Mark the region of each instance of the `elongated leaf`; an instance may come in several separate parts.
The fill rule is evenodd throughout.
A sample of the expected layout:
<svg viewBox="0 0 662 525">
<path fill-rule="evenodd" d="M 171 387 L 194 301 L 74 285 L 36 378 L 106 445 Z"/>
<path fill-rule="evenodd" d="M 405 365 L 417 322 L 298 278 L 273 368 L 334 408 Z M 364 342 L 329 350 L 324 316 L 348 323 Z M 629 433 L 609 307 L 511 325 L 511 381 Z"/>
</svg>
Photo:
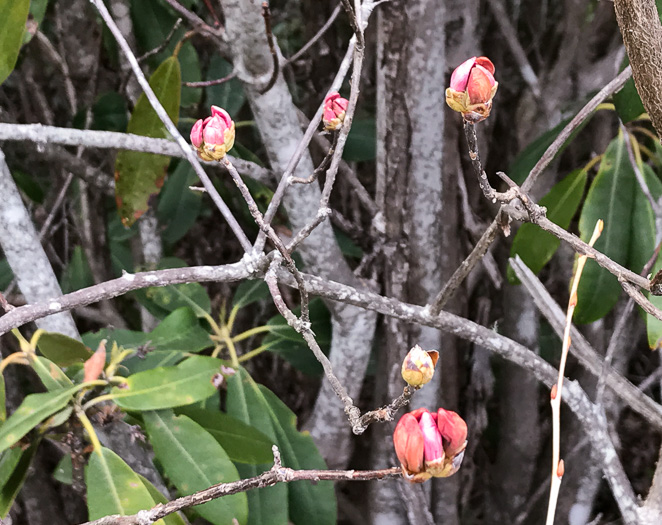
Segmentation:
<svg viewBox="0 0 662 525">
<path fill-rule="evenodd" d="M 263 463 L 269 463 L 273 458 L 272 449 L 273 441 L 260 431 L 236 418 L 228 415 L 217 410 L 213 411 L 188 406 L 176 409 L 175 413 L 185 415 L 201 426 L 214 437 L 223 448 L 232 461 L 254 464 Z"/>
<path fill-rule="evenodd" d="M 646 314 L 646 323 L 648 343 L 651 350 L 659 350 L 662 346 L 662 322 L 650 314 Z M 650 295 L 649 298 L 653 305 L 660 309 L 662 308 L 662 296 L 658 296 Z M 659 256 L 653 268 L 652 275 L 656 275 L 662 268 L 662 257 Z"/>
<path fill-rule="evenodd" d="M 263 403 L 257 387 L 245 370 L 241 368 L 238 373 L 228 379 L 228 392 L 226 402 L 228 413 L 246 424 L 258 429 L 266 435 L 270 441 L 277 443 L 276 434 L 273 428 L 273 424 Z M 288 505 L 288 486 L 284 484 L 279 484 L 272 487 L 257 489 L 248 492 L 249 515 L 250 525 L 287 525 L 289 516 Z M 257 465 L 245 464 L 237 464 L 237 468 L 242 478 L 254 477 L 271 468 L 271 462 Z"/>
<path fill-rule="evenodd" d="M 6 400 L 5 385 L 4 376 L 0 373 L 0 424 L 6 420 Z"/>
<path fill-rule="evenodd" d="M 90 286 L 94 284 L 94 279 L 90 268 L 89 263 L 81 246 L 76 246 L 73 252 L 70 260 L 64 271 L 61 281 L 62 293 L 68 293 Z"/>
<path fill-rule="evenodd" d="M 296 470 L 303 469 L 327 469 L 326 465 L 309 434 L 300 432 L 296 429 L 296 416 L 277 396 L 263 385 L 259 385 L 259 389 L 268 408 L 273 422 L 284 464 Z M 290 483 L 289 491 L 290 519 L 297 525 L 305 525 L 311 523 L 315 523 L 319 525 L 332 525 L 336 523 L 337 507 L 333 483 L 326 481 L 319 482 L 315 485 L 305 481 Z"/>
<path fill-rule="evenodd" d="M 161 224 L 165 224 L 166 228 L 162 233 L 163 242 L 174 243 L 187 233 L 195 223 L 202 206 L 202 196 L 200 192 L 190 190 L 189 186 L 195 184 L 197 176 L 188 162 L 180 161 L 176 169 L 169 175 L 161 192 L 158 207 L 158 217 Z"/>
<path fill-rule="evenodd" d="M 57 391 L 63 388 L 68 388 L 74 385 L 72 382 L 59 367 L 45 357 L 32 354 L 29 357 L 31 365 L 39 377 L 46 388 L 50 391 Z"/>
<path fill-rule="evenodd" d="M 614 104 L 619 116 L 624 123 L 632 121 L 636 119 L 646 112 L 635 86 L 633 79 L 629 78 L 625 83 L 622 89 L 613 95 Z"/>
<path fill-rule="evenodd" d="M 224 450 L 213 437 L 199 425 L 186 416 L 176 416 L 169 410 L 154 412 L 146 412 L 143 417 L 148 434 L 156 455 L 168 476 L 182 494 L 186 495 L 209 487 L 218 483 L 225 483 L 238 480 L 239 474 Z M 213 500 L 195 508 L 196 512 L 215 525 L 233 525 L 233 518 L 243 525 L 247 523 L 248 509 L 246 494 L 240 493 Z"/>
<path fill-rule="evenodd" d="M 116 403 L 121 407 L 128 410 L 155 410 L 191 404 L 203 400 L 215 393 L 216 389 L 212 383 L 213 376 L 219 371 L 220 361 L 212 357 L 194 356 L 174 367 L 163 367 L 134 374 L 128 378 L 125 384 L 113 388 L 111 392 Z"/>
<path fill-rule="evenodd" d="M 262 299 L 266 299 L 269 295 L 269 291 L 267 285 L 263 280 L 258 279 L 256 280 L 247 280 L 242 282 L 237 288 L 234 295 L 232 303 L 233 307 L 242 308 Z"/>
<path fill-rule="evenodd" d="M 73 387 L 67 389 L 51 392 L 36 394 L 31 394 L 27 396 L 15 412 L 6 420 L 0 428 L 0 452 L 5 450 L 19 440 L 33 428 L 42 421 L 65 407 L 78 387 Z"/>
<path fill-rule="evenodd" d="M 69 485 L 73 484 L 73 469 L 71 455 L 69 454 L 64 454 L 61 459 L 58 463 L 53 471 L 53 478 L 61 483 Z"/>
<path fill-rule="evenodd" d="M 58 366 L 66 367 L 76 363 L 84 363 L 94 353 L 82 343 L 63 334 L 46 332 L 41 335 L 38 342 L 38 349 L 43 355 Z"/>
<path fill-rule="evenodd" d="M 163 184 L 170 157 L 122 150 L 118 153 L 115 167 L 116 197 L 119 213 L 125 227 L 129 227 L 148 209 L 150 196 L 158 194 Z M 150 78 L 150 85 L 171 119 L 176 123 L 178 118 L 181 88 L 181 74 L 179 62 L 176 57 L 170 57 L 163 62 Z M 127 128 L 127 132 L 156 138 L 167 138 L 167 130 L 143 93 L 136 104 Z"/>
<path fill-rule="evenodd" d="M 87 488 L 87 501 L 90 520 L 94 520 L 112 514 L 129 515 L 152 508 L 155 504 L 149 492 L 145 487 L 138 476 L 122 459 L 109 449 L 102 447 L 100 452 L 93 453 L 85 469 L 85 480 Z M 163 525 L 163 520 L 156 522 Z"/>
<path fill-rule="evenodd" d="M 376 158 L 376 147 L 377 143 L 376 136 L 376 122 L 375 118 L 370 118 L 366 119 L 358 119 L 354 121 L 349 133 L 343 155 L 344 159 L 350 161 L 368 161 Z"/>
<path fill-rule="evenodd" d="M 649 201 L 637 182 L 635 193 L 635 201 L 632 219 L 632 230 L 630 238 L 628 268 L 639 274 L 653 255 L 655 247 L 655 217 Z M 643 164 L 640 169 L 652 197 L 657 201 L 662 195 L 662 183 L 650 166 Z"/>
<path fill-rule="evenodd" d="M 632 230 L 636 192 L 638 188 L 634 173 L 629 160 L 623 137 L 620 135 L 609 144 L 602 160 L 599 171 L 590 188 L 580 217 L 579 228 L 582 240 L 588 241 L 599 218 L 605 221 L 603 233 L 594 246 L 613 260 L 623 265 L 628 265 L 630 249 L 630 235 L 637 235 Z M 584 270 L 578 291 L 578 301 L 575 313 L 575 321 L 580 324 L 592 322 L 606 315 L 617 302 L 622 290 L 616 278 L 589 258 Z"/>
<path fill-rule="evenodd" d="M 148 491 L 155 503 L 166 504 L 169 500 L 147 479 L 141 475 L 137 474 L 140 480 Z M 177 513 L 173 513 L 164 517 L 163 521 L 165 525 L 187 525 L 185 520 Z"/>
<path fill-rule="evenodd" d="M 12 449 L 5 451 L 0 461 L 0 518 L 5 518 L 9 512 L 15 499 L 23 485 L 28 473 L 29 468 L 36 453 L 39 443 L 38 442 L 31 445 L 27 450 L 23 451 L 19 449 Z M 10 463 L 13 463 L 11 472 L 5 478 L 2 465 L 5 453 L 6 455 L 11 456 Z"/>
<path fill-rule="evenodd" d="M 587 178 L 587 172 L 583 170 L 575 170 L 554 186 L 547 195 L 540 200 L 540 205 L 547 207 L 547 218 L 566 230 L 575 214 L 583 196 Z M 536 274 L 548 263 L 560 245 L 560 240 L 550 233 L 544 231 L 532 223 L 525 223 L 519 229 L 513 240 L 510 253 L 512 258 L 518 254 L 525 264 Z M 511 283 L 516 284 L 518 281 L 510 267 L 508 267 L 508 278 Z"/>
<path fill-rule="evenodd" d="M 0 0 L 0 21 L 2 21 L 2 31 L 0 31 L 0 85 L 6 79 L 13 70 L 15 66 L 22 43 L 30 4 L 30 0 Z"/>
<path fill-rule="evenodd" d="M 224 83 L 208 87 L 206 91 L 207 95 L 207 106 L 216 105 L 224 108 L 233 118 L 244 104 L 246 99 L 242 84 L 237 77 Z M 233 66 L 218 54 L 214 54 L 210 60 L 207 75 L 208 80 L 223 78 L 233 72 Z"/>
</svg>

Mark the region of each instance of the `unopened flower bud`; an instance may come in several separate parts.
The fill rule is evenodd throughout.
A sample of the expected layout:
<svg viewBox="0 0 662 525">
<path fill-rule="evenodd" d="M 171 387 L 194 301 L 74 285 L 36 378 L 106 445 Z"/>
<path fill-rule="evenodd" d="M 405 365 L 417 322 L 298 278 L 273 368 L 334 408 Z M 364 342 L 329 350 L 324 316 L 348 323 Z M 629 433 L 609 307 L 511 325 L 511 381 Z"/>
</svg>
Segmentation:
<svg viewBox="0 0 662 525">
<path fill-rule="evenodd" d="M 348 104 L 348 100 L 340 96 L 339 93 L 330 93 L 325 99 L 323 109 L 323 122 L 325 130 L 330 131 L 339 130 L 344 120 Z"/>
<path fill-rule="evenodd" d="M 97 349 L 92 356 L 87 359 L 84 364 L 84 382 L 93 381 L 100 377 L 106 364 L 106 341 L 104 338 L 100 343 Z"/>
<path fill-rule="evenodd" d="M 422 349 L 419 345 L 415 345 L 408 353 L 403 362 L 401 372 L 403 378 L 410 386 L 418 388 L 426 384 L 432 379 L 439 354 L 436 350 L 426 351 Z"/>
<path fill-rule="evenodd" d="M 496 93 L 498 85 L 494 78 L 495 67 L 487 57 L 473 57 L 456 68 L 451 77 L 451 85 L 446 91 L 446 101 L 450 108 L 461 113 L 466 121 L 477 123 L 489 116 L 492 105 L 492 100 Z"/>
<path fill-rule="evenodd" d="M 216 106 L 211 107 L 212 116 L 196 121 L 191 131 L 191 142 L 196 149 L 199 157 L 204 160 L 209 161 L 215 160 L 220 161 L 233 146 L 235 135 L 235 125 L 230 116 L 225 110 Z"/>
</svg>

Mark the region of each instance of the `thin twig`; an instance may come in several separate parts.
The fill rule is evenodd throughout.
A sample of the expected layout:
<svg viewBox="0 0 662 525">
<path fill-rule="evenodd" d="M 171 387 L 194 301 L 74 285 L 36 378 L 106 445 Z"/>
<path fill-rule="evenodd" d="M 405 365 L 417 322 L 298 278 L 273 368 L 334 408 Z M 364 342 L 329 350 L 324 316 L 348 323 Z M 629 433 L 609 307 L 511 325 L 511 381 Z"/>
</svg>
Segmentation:
<svg viewBox="0 0 662 525">
<path fill-rule="evenodd" d="M 524 193 L 529 193 L 531 189 L 542 172 L 555 157 L 558 152 L 576 129 L 587 119 L 604 100 L 622 88 L 625 83 L 632 74 L 630 66 L 628 66 L 618 75 L 598 92 L 575 116 L 563 129 L 535 165 L 528 175 L 521 188 Z"/>
<path fill-rule="evenodd" d="M 137 59 L 139 63 L 143 62 L 152 56 L 159 53 L 165 49 L 168 45 L 170 41 L 183 22 L 183 18 L 178 18 L 163 42 L 153 49 L 145 53 L 139 57 Z"/>
<path fill-rule="evenodd" d="M 348 470 L 295 470 L 282 466 L 278 448 L 273 446 L 274 464 L 271 469 L 257 476 L 232 482 L 218 484 L 206 489 L 176 499 L 164 504 L 159 504 L 149 510 L 144 510 L 130 516 L 110 515 L 81 525 L 143 525 L 147 523 L 153 523 L 173 513 L 180 511 L 226 496 L 260 488 L 268 487 L 281 483 L 288 483 L 296 481 L 308 481 L 315 482 L 324 480 L 333 481 L 366 481 L 402 477 L 401 467 L 394 467 L 386 469 L 366 471 Z"/>
<path fill-rule="evenodd" d="M 550 494 L 546 525 L 553 525 L 561 481 L 564 471 L 564 464 L 560 456 L 560 414 L 565 368 L 571 342 L 570 332 L 572 325 L 572 319 L 577 301 L 577 291 L 582 272 L 587 260 L 587 256 L 580 256 L 578 260 L 572 283 L 566 318 L 561 359 L 559 366 L 557 383 L 552 387 L 551 396 L 553 435 L 552 469 Z M 591 238 L 588 244 L 593 246 L 601 234 L 604 226 L 603 220 L 599 219 L 596 224 Z"/>
<path fill-rule="evenodd" d="M 228 46 L 224 39 L 224 29 L 221 27 L 215 29 L 210 26 L 194 13 L 183 6 L 175 0 L 165 0 L 169 5 L 191 25 L 194 29 L 202 34 L 202 35 L 210 37 L 224 54 L 227 54 L 228 50 Z"/>
<path fill-rule="evenodd" d="M 286 261 L 288 268 L 297 282 L 299 288 L 301 303 L 301 317 L 303 323 L 309 323 L 309 301 L 304 281 L 289 252 L 278 235 L 270 225 L 265 223 L 264 218 L 252 196 L 249 190 L 230 161 L 225 157 L 222 161 L 241 193 L 248 206 L 250 212 L 262 232 L 264 231 Z"/>
<path fill-rule="evenodd" d="M 309 184 L 316 181 L 320 173 L 324 171 L 328 167 L 330 163 L 334 153 L 337 146 L 338 138 L 338 133 L 333 131 L 333 141 L 326 155 L 318 167 L 314 169 L 313 173 L 308 177 L 296 177 L 292 176 L 290 180 L 292 184 Z"/>
<path fill-rule="evenodd" d="M 244 249 L 247 253 L 251 252 L 252 246 L 241 227 L 205 172 L 192 149 L 179 132 L 153 91 L 139 66 L 135 56 L 111 16 L 102 0 L 91 0 L 103 18 L 128 60 L 148 100 L 168 131 L 175 139 L 189 162 L 205 187 L 208 193 Z"/>
<path fill-rule="evenodd" d="M 357 41 L 360 47 L 364 46 L 363 34 L 357 16 L 357 12 L 351 4 L 349 0 L 341 0 L 342 5 L 348 17 L 349 22 L 351 27 L 355 34 Z"/>
<path fill-rule="evenodd" d="M 264 19 L 266 35 L 272 60 L 272 73 L 270 78 L 265 87 L 259 90 L 260 95 L 269 91 L 274 85 L 277 79 L 280 70 L 279 65 L 279 59 L 275 44 L 271 26 L 271 15 L 268 1 L 264 1 L 262 4 L 262 15 Z"/>
</svg>

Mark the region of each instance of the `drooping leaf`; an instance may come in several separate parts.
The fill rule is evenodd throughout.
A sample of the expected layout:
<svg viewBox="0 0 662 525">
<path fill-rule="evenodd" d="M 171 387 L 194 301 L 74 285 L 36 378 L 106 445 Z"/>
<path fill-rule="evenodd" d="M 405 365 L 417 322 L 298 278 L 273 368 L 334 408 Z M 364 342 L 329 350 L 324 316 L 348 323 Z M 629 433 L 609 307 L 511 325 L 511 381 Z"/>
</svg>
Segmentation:
<svg viewBox="0 0 662 525">
<path fill-rule="evenodd" d="M 358 119 L 354 120 L 347 139 L 346 145 L 343 151 L 343 158 L 348 161 L 368 161 L 376 158 L 376 147 L 377 143 L 376 136 L 376 122 L 374 118 Z"/>
<path fill-rule="evenodd" d="M 59 366 L 65 367 L 75 363 L 82 363 L 91 357 L 92 353 L 83 343 L 60 333 L 45 332 L 40 337 L 37 345 L 40 352 L 47 358 L 54 363 Z"/>
<path fill-rule="evenodd" d="M 171 157 L 123 150 L 118 153 L 115 167 L 116 195 L 117 204 L 122 222 L 126 227 L 130 226 L 148 209 L 150 196 L 158 194 L 163 184 Z M 169 57 L 159 67 L 150 78 L 150 85 L 169 116 L 175 123 L 177 122 L 180 103 L 181 83 L 181 74 L 179 62 L 176 57 Z M 136 104 L 127 128 L 126 132 L 156 138 L 164 138 L 168 136 L 165 127 L 143 93 Z"/>
<path fill-rule="evenodd" d="M 37 450 L 39 444 L 38 442 L 31 445 L 28 449 L 24 451 L 19 448 L 6 450 L 0 457 L 0 518 L 4 519 L 7 515 L 27 476 L 29 468 Z M 12 469 L 5 468 L 5 457 L 7 460 L 7 466 Z"/>
<path fill-rule="evenodd" d="M 53 414 L 63 409 L 71 399 L 78 387 L 71 387 L 71 388 L 59 390 L 59 391 L 28 395 L 12 415 L 4 422 L 0 428 L 0 452 L 5 450 L 18 441 L 39 423 Z"/>
<path fill-rule="evenodd" d="M 256 385 L 244 369 L 240 369 L 236 374 L 228 379 L 228 390 L 226 402 L 228 414 L 259 430 L 265 434 L 271 442 L 277 443 L 276 434 L 271 420 Z M 247 492 L 248 500 L 250 525 L 287 525 L 289 513 L 288 508 L 288 486 L 284 484 L 278 484 L 272 487 L 254 490 Z M 268 463 L 260 464 L 237 464 L 237 468 L 242 478 L 254 477 L 271 468 L 272 460 Z"/>
<path fill-rule="evenodd" d="M 137 373 L 127 378 L 126 383 L 115 387 L 111 391 L 114 401 L 121 407 L 127 410 L 155 410 L 191 404 L 203 400 L 215 393 L 216 389 L 212 382 L 214 375 L 218 373 L 221 362 L 215 358 L 199 356 L 194 356 L 173 367 L 162 367 Z"/>
<path fill-rule="evenodd" d="M 190 190 L 189 186 L 195 184 L 197 177 L 189 164 L 183 161 L 178 164 L 176 169 L 169 175 L 161 192 L 157 212 L 160 223 L 167 225 L 161 235 L 165 243 L 174 243 L 183 237 L 195 223 L 201 210 L 202 196 L 200 192 Z"/>
<path fill-rule="evenodd" d="M 206 430 L 186 416 L 176 416 L 169 410 L 155 412 L 146 412 L 143 416 L 147 432 L 156 455 L 169 478 L 184 496 L 216 484 L 239 480 L 239 474 L 222 447 Z M 244 492 L 213 500 L 195 508 L 196 512 L 215 525 L 233 525 L 233 518 L 243 525 L 247 523 L 248 511 L 247 499 Z"/>
<path fill-rule="evenodd" d="M 594 247 L 621 265 L 627 266 L 630 255 L 630 237 L 637 234 L 633 229 L 633 215 L 638 187 L 622 135 L 618 136 L 609 145 L 604 155 L 597 175 L 590 187 L 580 218 L 579 227 L 582 240 L 588 241 L 599 218 L 604 220 L 604 230 Z M 585 267 L 578 289 L 578 300 L 574 319 L 579 324 L 592 322 L 606 315 L 617 302 L 622 290 L 615 276 L 589 259 Z"/>
<path fill-rule="evenodd" d="M 254 464 L 263 463 L 269 463 L 273 457 L 271 446 L 275 443 L 257 429 L 244 423 L 240 420 L 217 410 L 213 411 L 187 406 L 175 409 L 175 413 L 185 415 L 201 426 L 218 441 L 232 461 Z"/>
<path fill-rule="evenodd" d="M 539 205 L 547 207 L 547 218 L 563 228 L 567 229 L 581 201 L 587 181 L 587 172 L 583 170 L 575 170 L 554 186 L 545 197 L 540 200 Z M 515 236 L 511 248 L 510 256 L 519 255 L 523 262 L 536 274 L 548 263 L 560 245 L 560 240 L 552 234 L 542 230 L 537 226 L 531 223 L 525 223 L 520 227 Z M 509 265 L 508 270 L 508 277 L 511 284 L 516 284 L 518 281 Z"/>
<path fill-rule="evenodd" d="M 85 481 L 87 488 L 87 502 L 90 521 L 109 515 L 117 514 L 122 515 L 129 515 L 152 508 L 155 504 L 149 492 L 145 487 L 136 473 L 118 456 L 112 450 L 102 447 L 100 451 L 96 451 L 91 455 L 88 463 L 85 468 Z M 163 520 L 156 522 L 163 525 Z"/>
<path fill-rule="evenodd" d="M 23 36 L 24 32 L 30 5 L 30 0 L 0 0 L 0 19 L 4 28 L 0 32 L 0 83 L 1 85 L 13 70 L 15 66 L 23 40 Z"/>
</svg>

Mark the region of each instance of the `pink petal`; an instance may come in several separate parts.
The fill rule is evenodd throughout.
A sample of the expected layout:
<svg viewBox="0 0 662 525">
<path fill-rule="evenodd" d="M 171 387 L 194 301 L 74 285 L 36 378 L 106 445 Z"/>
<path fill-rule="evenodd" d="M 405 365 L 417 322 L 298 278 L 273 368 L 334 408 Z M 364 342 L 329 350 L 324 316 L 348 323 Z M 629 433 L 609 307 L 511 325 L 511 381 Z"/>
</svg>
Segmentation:
<svg viewBox="0 0 662 525">
<path fill-rule="evenodd" d="M 472 57 L 463 63 L 454 70 L 451 77 L 450 86 L 454 91 L 462 92 L 466 90 L 470 73 L 476 62 L 476 57 Z"/>
<path fill-rule="evenodd" d="M 191 142 L 195 148 L 201 148 L 203 141 L 203 120 L 200 119 L 196 121 L 191 130 L 190 136 Z"/>
</svg>

